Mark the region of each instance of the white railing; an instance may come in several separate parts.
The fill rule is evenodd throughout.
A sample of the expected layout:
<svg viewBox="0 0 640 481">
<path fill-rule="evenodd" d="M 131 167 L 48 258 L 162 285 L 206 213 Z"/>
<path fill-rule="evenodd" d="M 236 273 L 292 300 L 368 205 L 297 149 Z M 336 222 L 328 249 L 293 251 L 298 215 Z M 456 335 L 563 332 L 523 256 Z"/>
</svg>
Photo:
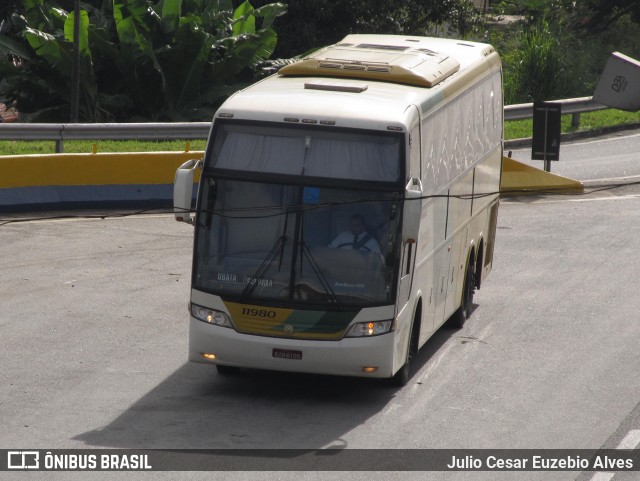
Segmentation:
<svg viewBox="0 0 640 481">
<path fill-rule="evenodd" d="M 105 123 L 83 124 L 0 123 L 0 140 L 50 140 L 56 142 L 56 152 L 64 152 L 64 140 L 158 140 L 179 139 L 186 140 L 207 138 L 211 127 L 211 122 L 184 122 L 180 123 Z M 580 113 L 610 108 L 604 105 L 594 102 L 591 97 L 583 97 L 553 101 L 562 104 L 562 114 L 572 114 L 572 126 L 578 127 Z M 517 120 L 531 118 L 533 114 L 533 103 L 504 106 L 504 120 Z"/>
</svg>

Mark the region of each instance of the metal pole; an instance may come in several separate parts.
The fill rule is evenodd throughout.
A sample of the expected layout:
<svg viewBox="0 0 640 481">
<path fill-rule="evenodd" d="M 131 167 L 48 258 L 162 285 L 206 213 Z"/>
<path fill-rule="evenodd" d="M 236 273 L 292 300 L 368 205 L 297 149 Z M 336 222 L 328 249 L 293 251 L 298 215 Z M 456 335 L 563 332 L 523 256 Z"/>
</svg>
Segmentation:
<svg viewBox="0 0 640 481">
<path fill-rule="evenodd" d="M 73 123 L 78 123 L 79 119 L 79 108 L 80 72 L 80 48 L 79 44 L 80 28 L 80 0 L 74 0 L 73 51 L 72 78 L 71 105 L 71 110 L 70 121 Z"/>
<path fill-rule="evenodd" d="M 544 145 L 544 169 L 546 172 L 550 172 L 550 160 L 547 160 L 547 156 L 548 124 L 548 115 L 549 111 L 545 107 L 545 124 Z"/>
<path fill-rule="evenodd" d="M 576 129 L 580 127 L 580 113 L 578 112 L 572 114 L 572 120 L 571 124 L 572 128 L 576 128 Z"/>
</svg>

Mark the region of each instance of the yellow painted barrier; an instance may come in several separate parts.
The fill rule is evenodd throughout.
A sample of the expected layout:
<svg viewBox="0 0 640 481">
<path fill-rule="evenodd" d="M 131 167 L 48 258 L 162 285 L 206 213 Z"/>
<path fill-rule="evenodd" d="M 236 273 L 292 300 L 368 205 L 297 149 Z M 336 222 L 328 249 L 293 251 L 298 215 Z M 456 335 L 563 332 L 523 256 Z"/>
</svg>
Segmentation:
<svg viewBox="0 0 640 481">
<path fill-rule="evenodd" d="M 154 152 L 138 153 L 50 154 L 7 156 L 0 157 L 0 188 L 59 186 L 119 185 L 138 184 L 172 184 L 178 167 L 187 160 L 203 158 L 204 151 L 193 151 L 191 152 Z"/>
<path fill-rule="evenodd" d="M 577 192 L 584 192 L 584 185 L 579 181 L 544 171 L 517 161 L 504 155 L 502 165 L 501 192 L 507 195 L 517 195 L 530 194 L 540 192 L 556 192 L 560 193 Z"/>
<path fill-rule="evenodd" d="M 204 151 L 179 152 L 48 154 L 9 156 L 0 156 L 0 208 L 7 210 L 14 206 L 43 203 L 53 205 L 63 202 L 104 201 L 160 199 L 170 202 L 172 198 L 172 187 L 177 168 L 190 159 L 202 159 Z M 501 194 L 508 195 L 533 194 L 539 192 L 582 192 L 584 188 L 581 182 L 535 168 L 505 156 L 502 162 Z M 194 184 L 199 181 L 199 169 L 194 175 Z"/>
</svg>

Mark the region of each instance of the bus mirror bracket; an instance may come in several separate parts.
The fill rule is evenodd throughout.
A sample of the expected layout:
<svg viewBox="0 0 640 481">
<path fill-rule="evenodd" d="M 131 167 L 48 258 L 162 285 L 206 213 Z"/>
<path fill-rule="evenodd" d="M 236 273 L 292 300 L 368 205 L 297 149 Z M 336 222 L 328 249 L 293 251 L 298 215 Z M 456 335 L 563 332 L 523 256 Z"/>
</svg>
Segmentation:
<svg viewBox="0 0 640 481">
<path fill-rule="evenodd" d="M 173 193 L 174 215 L 176 221 L 193 224 L 194 219 L 191 213 L 193 190 L 194 173 L 196 168 L 200 168 L 202 164 L 201 160 L 192 159 L 184 163 L 177 169 L 175 177 Z"/>
<path fill-rule="evenodd" d="M 422 210 L 422 203 L 421 199 L 423 194 L 422 183 L 419 178 L 413 178 L 410 179 L 405 189 L 405 195 L 403 211 L 403 241 L 406 243 L 415 243 L 418 237 Z"/>
</svg>

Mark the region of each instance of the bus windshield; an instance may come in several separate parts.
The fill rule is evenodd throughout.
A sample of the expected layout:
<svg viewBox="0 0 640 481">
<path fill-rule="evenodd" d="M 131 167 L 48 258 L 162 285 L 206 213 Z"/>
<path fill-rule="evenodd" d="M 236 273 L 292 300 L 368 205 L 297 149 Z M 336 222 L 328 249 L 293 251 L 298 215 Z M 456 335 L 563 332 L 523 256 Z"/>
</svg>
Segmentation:
<svg viewBox="0 0 640 481">
<path fill-rule="evenodd" d="M 399 246 L 400 195 L 392 192 L 381 192 L 313 186 L 289 185 L 207 177 L 203 180 L 197 221 L 193 288 L 219 295 L 223 298 L 246 303 L 263 302 L 286 305 L 322 305 L 327 311 L 394 303 Z"/>
<path fill-rule="evenodd" d="M 210 171 L 231 170 L 239 172 L 286 175 L 308 178 L 324 178 L 397 183 L 402 181 L 401 163 L 402 133 L 381 131 L 371 132 L 321 128 L 303 125 L 274 126 L 264 123 L 233 121 L 218 121 L 215 128 L 214 141 L 207 155 L 206 169 Z"/>
</svg>

